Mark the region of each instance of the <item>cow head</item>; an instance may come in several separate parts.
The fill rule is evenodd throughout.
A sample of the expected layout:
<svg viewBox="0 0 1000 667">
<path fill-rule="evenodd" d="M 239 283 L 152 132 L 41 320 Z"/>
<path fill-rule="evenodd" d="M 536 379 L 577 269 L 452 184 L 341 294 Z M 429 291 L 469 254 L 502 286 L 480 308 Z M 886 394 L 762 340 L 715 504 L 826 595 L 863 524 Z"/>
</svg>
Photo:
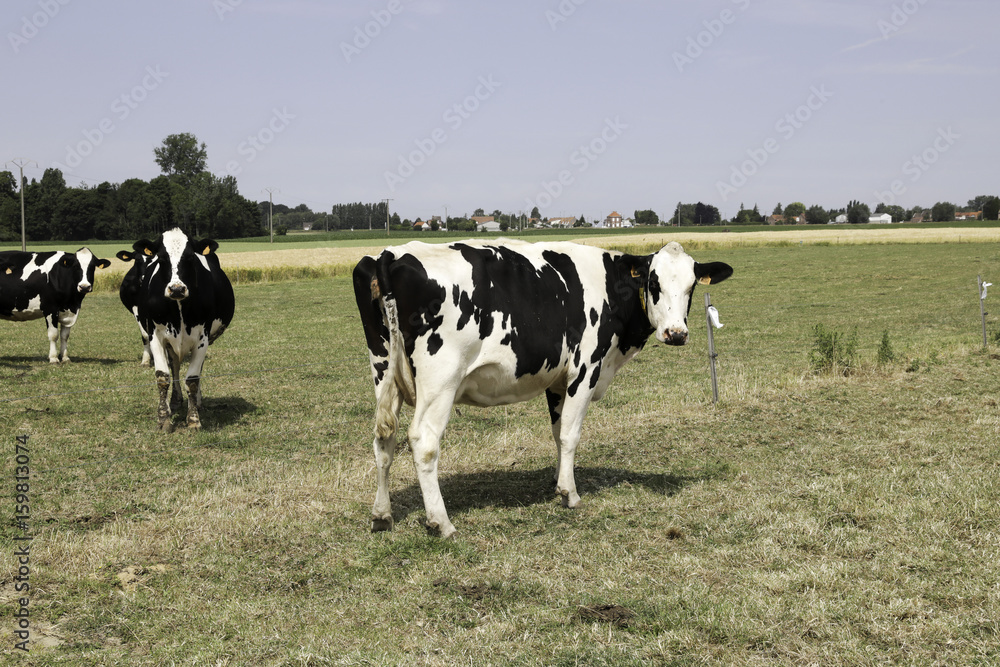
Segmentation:
<svg viewBox="0 0 1000 667">
<path fill-rule="evenodd" d="M 166 278 L 163 297 L 177 301 L 182 301 L 190 295 L 192 289 L 196 288 L 200 269 L 210 270 L 206 257 L 217 250 L 219 244 L 212 239 L 191 240 L 178 228 L 163 233 L 159 241 L 154 243 L 144 240 L 138 241 L 132 246 L 136 252 L 146 256 L 147 265 L 151 267 L 155 264 L 164 267 Z"/>
<path fill-rule="evenodd" d="M 82 294 L 87 294 L 93 290 L 95 272 L 97 268 L 107 268 L 111 265 L 109 260 L 96 258 L 88 248 L 84 247 L 80 249 L 72 256 L 67 253 L 63 258 L 64 265 L 75 272 L 76 290 Z M 75 258 L 75 263 L 71 260 L 67 261 L 71 256 Z"/>
<path fill-rule="evenodd" d="M 684 345 L 688 336 L 687 320 L 695 285 L 699 283 L 705 285 L 718 283 L 732 275 L 733 269 L 723 262 L 699 263 L 684 252 L 682 246 L 675 242 L 671 242 L 652 255 L 647 280 L 646 311 L 657 340 L 670 345 Z"/>
</svg>

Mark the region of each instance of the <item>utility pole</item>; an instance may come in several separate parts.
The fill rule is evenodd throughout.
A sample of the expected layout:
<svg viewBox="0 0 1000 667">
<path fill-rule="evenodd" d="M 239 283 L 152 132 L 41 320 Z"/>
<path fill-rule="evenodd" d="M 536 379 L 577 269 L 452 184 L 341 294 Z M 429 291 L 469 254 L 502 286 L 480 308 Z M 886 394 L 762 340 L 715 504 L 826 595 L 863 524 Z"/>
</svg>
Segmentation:
<svg viewBox="0 0 1000 667">
<path fill-rule="evenodd" d="M 389 235 L 389 219 L 390 221 L 389 212 L 389 206 L 388 202 L 393 200 L 389 198 L 384 199 L 380 200 L 385 203 L 386 207 L 386 232 L 387 238 Z"/>
<path fill-rule="evenodd" d="M 25 216 L 24 189 L 23 167 L 29 164 L 34 164 L 37 169 L 38 166 L 37 162 L 24 158 L 16 158 L 6 163 L 16 165 L 19 169 L 19 183 L 21 211 L 21 230 L 22 252 L 26 252 Z"/>
<path fill-rule="evenodd" d="M 270 243 L 273 243 L 274 232 L 273 227 L 273 192 L 280 191 L 275 188 L 264 188 L 263 191 L 269 193 L 269 221 L 270 239 Z"/>
</svg>

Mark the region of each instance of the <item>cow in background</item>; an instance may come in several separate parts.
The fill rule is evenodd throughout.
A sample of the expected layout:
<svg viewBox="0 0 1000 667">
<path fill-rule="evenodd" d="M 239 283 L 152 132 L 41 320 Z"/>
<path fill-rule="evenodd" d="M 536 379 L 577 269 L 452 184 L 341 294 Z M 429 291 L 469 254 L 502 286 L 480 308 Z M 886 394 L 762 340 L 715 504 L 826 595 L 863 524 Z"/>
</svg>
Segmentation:
<svg viewBox="0 0 1000 667">
<path fill-rule="evenodd" d="M 230 281 L 222 269 L 216 251 L 219 243 L 211 239 L 191 240 L 180 229 L 176 228 L 162 234 L 156 242 L 141 240 L 132 245 L 134 252 L 145 256 L 134 294 L 136 318 L 142 331 L 148 336 L 159 394 L 157 417 L 159 430 L 173 431 L 171 416 L 181 405 L 180 364 L 186 358 L 190 358 L 185 379 L 188 395 L 187 427 L 193 429 L 201 428 L 199 410 L 202 400 L 200 379 L 208 348 L 224 332 L 231 322 L 235 308 L 234 294 Z M 167 401 L 168 389 L 172 389 L 169 405 Z"/>
<path fill-rule="evenodd" d="M 546 394 L 557 453 L 556 490 L 570 509 L 579 504 L 573 469 L 582 423 L 591 401 L 602 398 L 619 369 L 642 349 L 650 335 L 668 345 L 684 345 L 688 337 L 687 320 L 695 285 L 720 283 L 734 272 L 722 262 L 698 263 L 673 241 L 651 255 L 638 256 L 571 243 L 531 243 L 503 240 L 429 244 L 413 242 L 363 258 L 353 270 L 354 289 L 366 340 L 376 395 L 374 447 L 377 481 L 371 530 L 390 530 L 393 522 L 388 487 L 389 471 L 395 453 L 399 411 L 404 401 L 415 409 L 407 434 L 424 502 L 427 528 L 447 538 L 454 532 L 437 482 L 440 440 L 456 403 L 484 406 L 510 404 Z"/>
<path fill-rule="evenodd" d="M 6 251 L 0 253 L 0 318 L 13 321 L 23 321 L 45 318 L 50 345 L 49 358 L 50 363 L 71 362 L 68 353 L 68 337 L 78 318 L 84 297 L 93 290 L 96 268 L 109 268 L 109 260 L 96 258 L 88 248 L 82 248 L 74 253 L 60 251 L 38 252 Z"/>
<path fill-rule="evenodd" d="M 139 323 L 138 304 L 142 281 L 142 272 L 150 256 L 141 253 L 123 250 L 116 253 L 116 257 L 125 263 L 134 262 L 123 278 L 119 293 L 120 298 L 124 306 Z M 140 366 L 149 368 L 151 359 L 149 336 L 140 323 L 139 327 L 143 350 Z"/>
</svg>

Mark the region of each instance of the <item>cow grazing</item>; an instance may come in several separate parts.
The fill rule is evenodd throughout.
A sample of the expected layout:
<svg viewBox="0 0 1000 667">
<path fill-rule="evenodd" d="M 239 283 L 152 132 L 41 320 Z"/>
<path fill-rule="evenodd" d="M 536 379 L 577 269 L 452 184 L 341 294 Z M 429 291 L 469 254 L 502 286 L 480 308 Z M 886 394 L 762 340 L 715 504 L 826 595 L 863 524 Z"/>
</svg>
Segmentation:
<svg viewBox="0 0 1000 667">
<path fill-rule="evenodd" d="M 415 408 L 408 436 L 425 505 L 427 529 L 448 538 L 455 530 L 447 514 L 437 480 L 440 441 L 455 403 L 488 406 L 524 401 L 546 393 L 557 453 L 556 490 L 571 509 L 580 503 L 573 472 L 575 452 L 589 403 L 602 397 L 621 366 L 641 350 L 650 335 L 669 345 L 684 345 L 688 336 L 687 319 L 695 283 L 713 284 L 729 278 L 733 268 L 721 262 L 697 263 L 675 242 L 648 256 L 635 256 L 572 243 L 531 243 L 503 240 L 494 242 L 473 241 L 436 245 L 413 242 L 362 259 L 354 270 L 354 288 L 367 343 L 376 396 L 374 451 L 377 471 L 377 489 L 373 509 L 372 531 L 391 529 L 393 523 L 388 487 L 389 471 L 395 452 L 399 410 L 404 401 Z"/>
<path fill-rule="evenodd" d="M 134 311 L 141 331 L 148 335 L 159 395 L 158 429 L 170 432 L 173 428 L 171 416 L 180 406 L 182 395 L 180 384 L 180 364 L 183 359 L 190 357 L 185 382 L 188 392 L 187 428 L 200 429 L 201 423 L 198 409 L 201 405 L 200 378 L 208 347 L 228 328 L 234 314 L 235 300 L 231 283 L 221 268 L 217 253 L 218 243 L 209 239 L 191 240 L 178 228 L 162 234 L 156 242 L 141 240 L 132 245 L 135 253 L 145 256 L 138 274 L 138 285 L 129 296 L 134 298 Z M 167 401 L 168 388 L 172 388 L 169 405 Z"/>
<path fill-rule="evenodd" d="M 150 257 L 142 253 L 122 250 L 116 253 L 116 257 L 123 262 L 134 262 L 123 278 L 119 291 L 121 301 L 126 308 L 139 323 L 138 306 L 139 296 L 141 292 L 142 278 L 142 273 L 147 261 Z M 140 324 L 140 333 L 143 349 L 140 366 L 149 368 L 151 358 L 149 336 Z"/>
<path fill-rule="evenodd" d="M 68 341 L 71 329 L 77 321 L 84 298 L 93 288 L 96 269 L 110 266 L 109 260 L 96 258 L 88 248 L 82 248 L 75 253 L 59 251 L 40 252 L 0 251 L 0 318 L 13 321 L 23 321 L 45 318 L 50 345 L 49 358 L 50 363 L 69 362 Z"/>
</svg>

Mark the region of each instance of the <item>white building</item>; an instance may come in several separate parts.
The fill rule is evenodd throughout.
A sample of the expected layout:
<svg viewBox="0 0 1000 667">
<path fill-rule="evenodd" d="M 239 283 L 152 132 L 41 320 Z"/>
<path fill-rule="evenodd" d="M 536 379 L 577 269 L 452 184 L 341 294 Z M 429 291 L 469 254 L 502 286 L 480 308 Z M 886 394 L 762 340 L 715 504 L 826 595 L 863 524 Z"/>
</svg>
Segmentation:
<svg viewBox="0 0 1000 667">
<path fill-rule="evenodd" d="M 883 213 L 883 214 L 869 217 L 869 223 L 874 224 L 889 224 L 893 223 L 891 215 L 887 213 Z"/>
</svg>

